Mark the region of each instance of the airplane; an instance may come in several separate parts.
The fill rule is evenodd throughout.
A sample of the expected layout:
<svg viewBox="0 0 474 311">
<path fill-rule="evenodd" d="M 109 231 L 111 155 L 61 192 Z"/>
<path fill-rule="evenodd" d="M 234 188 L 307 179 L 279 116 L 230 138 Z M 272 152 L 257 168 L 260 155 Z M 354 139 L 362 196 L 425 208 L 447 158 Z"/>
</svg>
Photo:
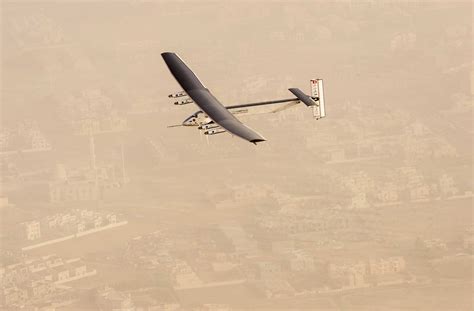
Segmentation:
<svg viewBox="0 0 474 311">
<path fill-rule="evenodd" d="M 243 139 L 255 144 L 266 140 L 263 136 L 244 124 L 236 118 L 236 115 L 243 115 L 250 114 L 253 109 L 261 107 L 271 107 L 270 112 L 276 113 L 282 111 L 299 103 L 302 103 L 313 109 L 313 115 L 317 120 L 326 116 L 324 99 L 323 84 L 323 79 L 314 79 L 310 80 L 311 90 L 311 95 L 307 95 L 298 88 L 291 88 L 287 89 L 297 98 L 284 99 L 261 102 L 228 106 L 222 105 L 219 101 L 203 84 L 195 74 L 176 53 L 170 52 L 163 52 L 161 55 L 169 70 L 183 90 L 169 95 L 168 97 L 174 99 L 179 99 L 173 104 L 178 105 L 186 105 L 194 102 L 201 110 L 194 113 L 183 121 L 182 124 L 169 126 L 172 127 L 179 126 L 196 127 L 206 135 L 214 135 L 228 132 Z"/>
</svg>

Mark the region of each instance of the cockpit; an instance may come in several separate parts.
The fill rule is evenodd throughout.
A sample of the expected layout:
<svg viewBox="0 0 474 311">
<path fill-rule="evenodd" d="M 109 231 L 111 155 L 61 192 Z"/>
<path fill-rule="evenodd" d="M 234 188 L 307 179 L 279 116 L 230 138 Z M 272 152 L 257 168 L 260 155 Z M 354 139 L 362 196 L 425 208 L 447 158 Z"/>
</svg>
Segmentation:
<svg viewBox="0 0 474 311">
<path fill-rule="evenodd" d="M 186 118 L 182 123 L 182 125 L 185 126 L 197 126 L 210 123 L 211 121 L 212 123 L 212 119 L 211 119 L 201 111 L 199 111 Z"/>
</svg>

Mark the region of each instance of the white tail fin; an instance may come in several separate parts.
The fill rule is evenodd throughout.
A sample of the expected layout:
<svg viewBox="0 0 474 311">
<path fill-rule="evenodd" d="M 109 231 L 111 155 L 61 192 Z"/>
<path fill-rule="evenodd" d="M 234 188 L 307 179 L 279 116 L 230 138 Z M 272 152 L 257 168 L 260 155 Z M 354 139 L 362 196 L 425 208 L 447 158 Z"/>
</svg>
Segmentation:
<svg viewBox="0 0 474 311">
<path fill-rule="evenodd" d="M 318 119 L 322 118 L 326 116 L 325 111 L 324 93 L 323 86 L 323 80 L 321 79 L 312 79 L 310 80 L 311 90 L 311 97 L 315 100 L 317 100 L 317 105 L 313 107 L 313 113 L 314 117 Z"/>
</svg>

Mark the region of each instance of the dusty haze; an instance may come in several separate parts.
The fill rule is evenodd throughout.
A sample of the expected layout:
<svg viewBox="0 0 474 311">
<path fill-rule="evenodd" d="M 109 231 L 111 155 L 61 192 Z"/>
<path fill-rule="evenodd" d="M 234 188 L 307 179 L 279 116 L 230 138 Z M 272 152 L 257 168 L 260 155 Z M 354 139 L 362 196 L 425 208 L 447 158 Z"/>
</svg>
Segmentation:
<svg viewBox="0 0 474 311">
<path fill-rule="evenodd" d="M 280 1 L 240 2 L 74 1 L 2 2 L 1 79 L 0 310 L 250 310 L 473 310 L 473 256 L 474 246 L 472 162 L 473 113 L 472 2 Z M 303 104 L 277 114 L 251 116 L 242 120 L 269 140 L 257 146 L 225 134 L 204 138 L 196 128 L 171 127 L 198 110 L 195 105 L 175 106 L 167 95 L 181 90 L 159 55 L 165 51 L 177 52 L 221 102 L 227 105 L 292 97 L 287 88 L 297 87 L 309 93 L 309 79 L 324 78 L 327 117 L 317 121 Z"/>
</svg>

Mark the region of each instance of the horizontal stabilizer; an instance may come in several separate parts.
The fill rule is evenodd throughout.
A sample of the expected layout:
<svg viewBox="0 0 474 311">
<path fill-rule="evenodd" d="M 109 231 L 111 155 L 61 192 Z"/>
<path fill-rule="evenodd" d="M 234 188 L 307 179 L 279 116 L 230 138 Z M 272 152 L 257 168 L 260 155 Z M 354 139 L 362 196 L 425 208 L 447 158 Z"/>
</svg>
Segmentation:
<svg viewBox="0 0 474 311">
<path fill-rule="evenodd" d="M 306 105 L 309 106 L 316 106 L 317 104 L 317 102 L 310 97 L 311 96 L 305 94 L 304 92 L 297 88 L 291 88 L 288 90 L 292 93 L 301 101 Z"/>
</svg>

